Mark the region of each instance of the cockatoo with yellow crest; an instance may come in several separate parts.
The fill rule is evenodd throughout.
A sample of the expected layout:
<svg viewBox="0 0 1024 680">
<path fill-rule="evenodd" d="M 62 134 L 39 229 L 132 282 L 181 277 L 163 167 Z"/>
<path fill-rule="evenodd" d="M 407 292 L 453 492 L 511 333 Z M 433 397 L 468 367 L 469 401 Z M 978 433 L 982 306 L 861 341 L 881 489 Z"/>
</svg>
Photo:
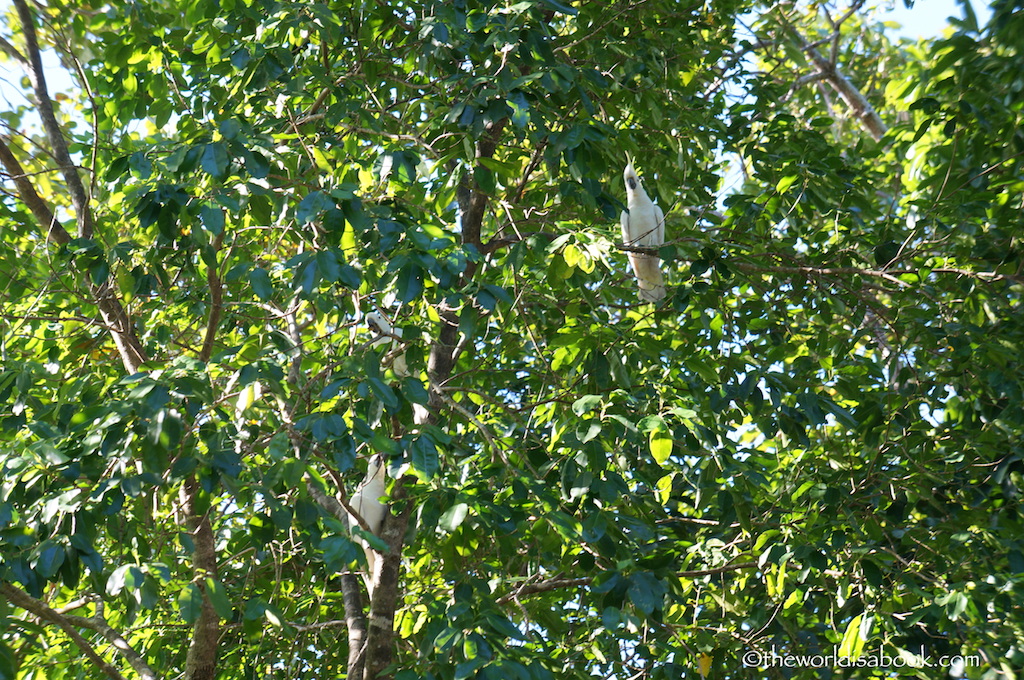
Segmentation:
<svg viewBox="0 0 1024 680">
<path fill-rule="evenodd" d="M 624 245 L 628 247 L 658 248 L 664 244 L 665 238 L 664 214 L 660 207 L 653 203 L 645 191 L 631 160 L 627 157 L 627 165 L 623 174 L 627 195 L 627 210 L 622 212 L 620 220 Z M 639 252 L 626 252 L 638 282 L 640 299 L 645 301 L 656 302 L 664 298 L 666 293 L 660 266 L 661 261 L 658 256 Z"/>
</svg>

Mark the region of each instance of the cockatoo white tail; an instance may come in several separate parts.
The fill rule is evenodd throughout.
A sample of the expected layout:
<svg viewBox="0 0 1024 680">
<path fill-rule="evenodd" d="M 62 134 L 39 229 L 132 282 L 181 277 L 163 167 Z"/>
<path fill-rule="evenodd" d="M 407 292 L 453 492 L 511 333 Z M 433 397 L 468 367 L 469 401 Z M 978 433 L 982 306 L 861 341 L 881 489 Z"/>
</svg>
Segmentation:
<svg viewBox="0 0 1024 680">
<path fill-rule="evenodd" d="M 620 220 L 624 245 L 657 249 L 664 244 L 665 238 L 664 214 L 660 207 L 653 203 L 646 193 L 634 168 L 629 159 L 623 175 L 627 193 L 627 210 L 622 212 Z M 640 298 L 645 301 L 656 302 L 664 298 L 666 293 L 660 266 L 661 261 L 659 257 L 644 253 L 626 252 L 638 282 Z"/>
<path fill-rule="evenodd" d="M 381 500 L 385 493 L 385 467 L 379 455 L 374 455 L 369 459 L 367 475 L 361 485 L 352 495 L 350 499 L 350 505 L 366 523 L 374 535 L 379 535 L 386 507 Z M 364 540 L 358 537 L 356 540 L 362 545 L 367 563 L 368 569 L 364 577 L 368 593 L 372 594 L 373 576 L 378 553 Z M 349 517 L 350 528 L 359 525 L 355 518 Z"/>
<path fill-rule="evenodd" d="M 402 337 L 404 331 L 400 328 L 395 329 L 381 313 L 371 312 L 365 315 L 365 320 L 371 331 L 381 336 L 370 345 L 376 347 L 387 345 L 393 349 L 399 343 L 397 339 Z M 392 359 L 391 366 L 396 376 L 403 378 L 411 375 L 407 365 L 404 351 Z"/>
</svg>

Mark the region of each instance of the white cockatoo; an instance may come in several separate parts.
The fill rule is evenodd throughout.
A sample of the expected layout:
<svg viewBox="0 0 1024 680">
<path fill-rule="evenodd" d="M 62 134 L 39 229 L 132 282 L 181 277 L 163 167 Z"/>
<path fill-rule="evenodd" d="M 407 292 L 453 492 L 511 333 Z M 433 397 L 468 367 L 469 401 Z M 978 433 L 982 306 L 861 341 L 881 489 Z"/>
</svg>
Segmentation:
<svg viewBox="0 0 1024 680">
<path fill-rule="evenodd" d="M 395 346 L 401 344 L 400 339 L 403 335 L 403 328 L 393 328 L 386 318 L 376 311 L 365 314 L 365 321 L 371 330 L 380 337 L 371 342 L 371 346 L 378 347 L 386 344 L 390 346 L 389 353 L 394 350 Z M 404 352 L 400 352 L 391 362 L 391 367 L 398 378 L 406 378 L 412 375 L 407 365 Z M 412 403 L 415 424 L 420 425 L 425 424 L 429 418 L 429 412 L 423 405 Z"/>
<path fill-rule="evenodd" d="M 379 534 L 386 508 L 381 499 L 385 494 L 385 467 L 380 455 L 373 455 L 368 461 L 368 469 L 365 479 L 349 499 L 349 505 L 366 523 L 373 534 L 379 536 Z M 368 568 L 364 578 L 368 593 L 372 594 L 373 575 L 377 558 L 377 553 L 363 538 L 355 537 L 363 548 Z M 359 526 L 359 522 L 350 515 L 349 520 L 349 527 Z"/>
<path fill-rule="evenodd" d="M 379 312 L 374 311 L 365 314 L 365 321 L 371 330 L 380 337 L 370 344 L 374 347 L 387 346 L 392 349 L 401 344 L 403 329 L 393 327 L 389 321 Z M 401 352 L 391 360 L 391 367 L 397 377 L 403 378 L 411 375 L 406 362 L 405 353 Z"/>
<path fill-rule="evenodd" d="M 627 156 L 627 164 L 623 175 L 627 193 L 627 210 L 622 212 L 620 220 L 624 245 L 656 249 L 663 245 L 665 240 L 664 214 L 660 207 L 653 203 L 645 191 L 631 161 Z M 646 253 L 626 252 L 638 281 L 640 298 L 645 301 L 656 302 L 665 297 L 666 292 L 660 267 L 661 258 Z"/>
</svg>

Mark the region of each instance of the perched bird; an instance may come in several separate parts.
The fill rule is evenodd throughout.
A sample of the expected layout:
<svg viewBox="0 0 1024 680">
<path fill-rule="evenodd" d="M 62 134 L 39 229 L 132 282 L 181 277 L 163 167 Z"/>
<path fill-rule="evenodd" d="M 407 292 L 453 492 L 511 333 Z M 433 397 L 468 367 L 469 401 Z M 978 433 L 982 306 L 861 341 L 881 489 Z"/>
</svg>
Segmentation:
<svg viewBox="0 0 1024 680">
<path fill-rule="evenodd" d="M 351 495 L 349 505 L 366 523 L 373 534 L 379 536 L 381 526 L 386 508 L 381 499 L 385 494 L 385 467 L 379 454 L 371 457 L 368 462 L 367 476 L 355 492 Z M 362 545 L 368 566 L 368 570 L 364 577 L 368 593 L 372 593 L 373 576 L 377 555 L 376 551 L 362 538 L 355 539 Z M 350 515 L 349 520 L 349 527 L 359 526 L 359 522 Z"/>
<path fill-rule="evenodd" d="M 400 343 L 403 333 L 401 328 L 395 329 L 382 314 L 375 312 L 365 314 L 365 321 L 371 330 L 380 337 L 372 342 L 371 346 L 376 347 L 388 345 L 393 349 Z M 406 362 L 405 353 L 401 352 L 391 360 L 391 366 L 396 376 L 403 378 L 411 375 Z"/>
<path fill-rule="evenodd" d="M 627 193 L 627 210 L 622 212 L 620 220 L 624 245 L 657 249 L 664 244 L 665 237 L 664 226 L 664 214 L 660 207 L 653 203 L 646 193 L 634 168 L 632 161 L 629 158 L 623 175 Z M 665 297 L 666 292 L 660 267 L 661 258 L 646 253 L 626 252 L 637 279 L 639 287 L 639 296 L 643 301 L 656 302 Z"/>
<path fill-rule="evenodd" d="M 380 337 L 371 342 L 371 346 L 376 347 L 390 343 L 389 355 L 395 351 L 395 345 L 401 344 L 399 339 L 402 338 L 403 332 L 402 328 L 393 328 L 386 318 L 378 312 L 369 312 L 364 318 L 370 329 Z M 400 351 L 390 362 L 391 367 L 398 378 L 405 378 L 412 375 L 407 365 L 404 352 Z M 423 406 L 417 403 L 412 404 L 415 425 L 422 425 L 429 421 L 429 411 Z"/>
</svg>

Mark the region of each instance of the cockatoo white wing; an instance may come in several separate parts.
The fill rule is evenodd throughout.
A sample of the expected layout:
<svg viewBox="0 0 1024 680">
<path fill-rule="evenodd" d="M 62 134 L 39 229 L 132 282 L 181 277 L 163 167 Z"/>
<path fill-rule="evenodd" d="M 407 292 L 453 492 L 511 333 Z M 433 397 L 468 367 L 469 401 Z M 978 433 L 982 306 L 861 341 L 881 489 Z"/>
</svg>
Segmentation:
<svg viewBox="0 0 1024 680">
<path fill-rule="evenodd" d="M 664 244 L 664 212 L 647 196 L 630 160 L 624 172 L 624 177 L 627 193 L 627 210 L 622 213 L 620 219 L 624 245 L 650 248 L 657 248 Z M 656 302 L 665 297 L 666 292 L 660 267 L 660 258 L 645 253 L 627 252 L 628 257 L 638 281 L 639 297 L 644 301 Z"/>
<path fill-rule="evenodd" d="M 369 461 L 367 474 L 363 482 L 350 498 L 350 506 L 366 523 L 374 535 L 379 535 L 386 507 L 381 500 L 385 493 L 385 469 L 383 463 L 378 456 L 372 456 Z M 356 537 L 356 540 L 362 545 L 367 563 L 368 570 L 364 577 L 368 593 L 372 593 L 373 576 L 377 558 L 377 553 L 364 539 Z M 359 522 L 355 518 L 349 516 L 349 527 L 359 526 Z"/>
</svg>

